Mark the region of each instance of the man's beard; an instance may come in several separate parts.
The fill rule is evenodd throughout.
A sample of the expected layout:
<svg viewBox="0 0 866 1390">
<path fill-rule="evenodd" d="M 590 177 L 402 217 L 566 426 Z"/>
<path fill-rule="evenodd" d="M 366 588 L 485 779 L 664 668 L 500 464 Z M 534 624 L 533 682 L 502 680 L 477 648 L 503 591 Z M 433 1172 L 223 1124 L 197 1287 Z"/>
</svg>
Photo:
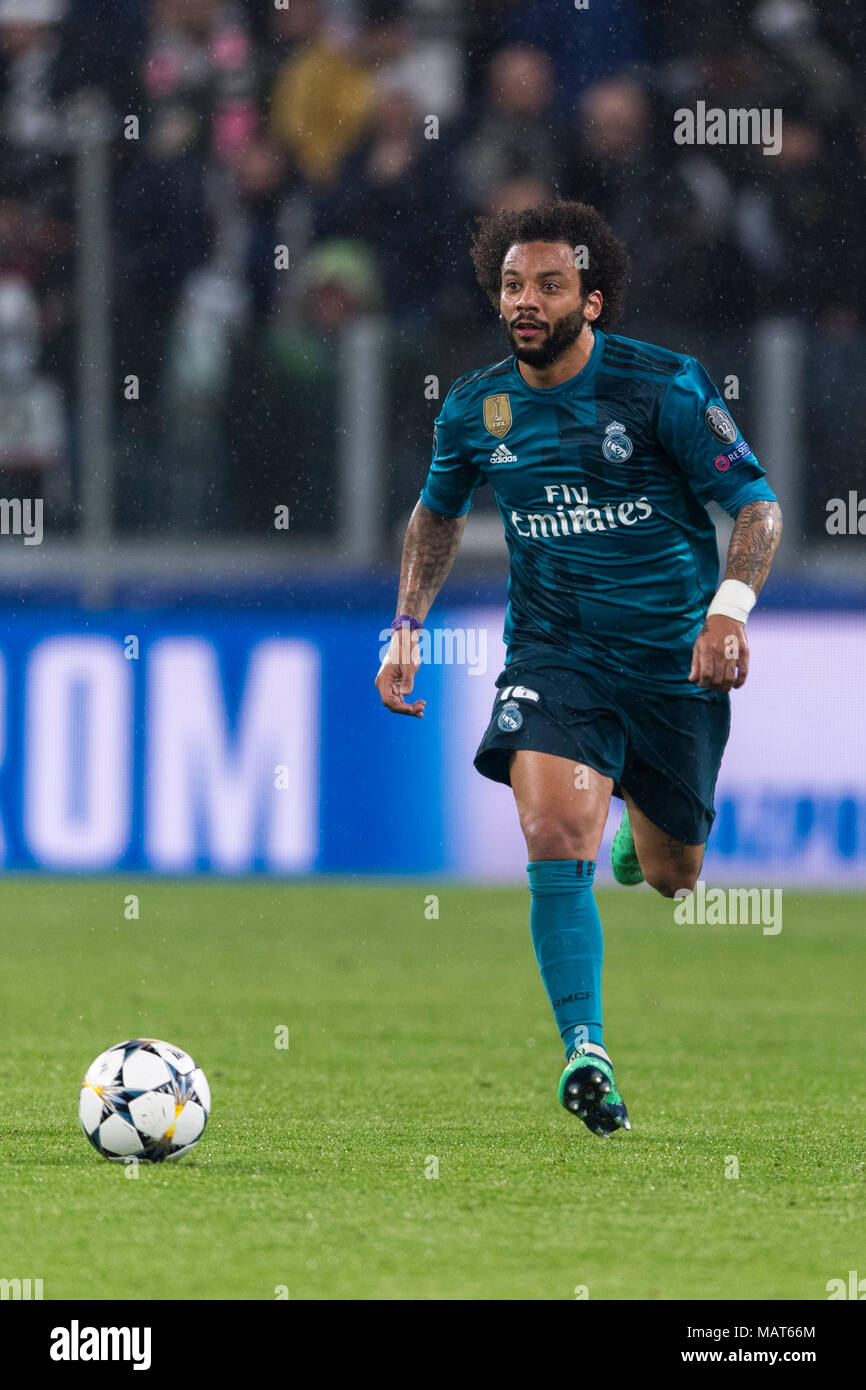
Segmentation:
<svg viewBox="0 0 866 1390">
<path fill-rule="evenodd" d="M 560 358 L 577 340 L 587 320 L 584 318 L 585 298 L 574 311 L 558 320 L 542 344 L 535 346 L 522 345 L 515 338 L 510 327 L 505 325 L 513 353 L 520 361 L 534 368 L 541 369 L 550 366 Z M 535 319 L 529 319 L 525 322 L 537 323 Z"/>
</svg>

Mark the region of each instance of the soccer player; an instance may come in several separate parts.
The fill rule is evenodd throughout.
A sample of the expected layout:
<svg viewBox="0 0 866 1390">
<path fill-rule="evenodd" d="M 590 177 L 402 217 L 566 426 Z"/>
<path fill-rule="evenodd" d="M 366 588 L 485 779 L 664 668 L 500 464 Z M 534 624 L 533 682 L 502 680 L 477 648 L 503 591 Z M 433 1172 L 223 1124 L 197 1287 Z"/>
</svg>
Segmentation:
<svg viewBox="0 0 866 1390">
<path fill-rule="evenodd" d="M 745 622 L 767 576 L 781 533 L 781 511 L 761 467 L 696 359 L 608 332 L 622 310 L 628 254 L 595 208 L 560 200 L 479 220 L 471 251 L 478 280 L 503 320 L 512 352 L 505 360 L 460 377 L 450 389 L 434 427 L 432 465 L 406 532 L 393 640 L 375 681 L 384 705 L 393 712 L 422 718 L 426 701 L 410 701 L 418 658 L 418 633 L 455 559 L 475 489 L 490 482 L 504 525 L 510 563 L 505 637 L 508 657 L 474 766 L 485 776 L 511 786 L 527 848 L 532 942 L 566 1053 L 558 1099 L 598 1136 L 631 1127 L 603 1039 L 601 1000 L 602 930 L 592 886 L 611 794 L 626 803 L 610 856 L 619 883 L 647 882 L 665 897 L 695 887 L 714 815 L 713 792 L 730 725 L 730 690 L 743 686 L 749 669 Z M 735 519 L 724 578 L 716 593 L 720 557 L 706 504 L 713 499 Z"/>
</svg>

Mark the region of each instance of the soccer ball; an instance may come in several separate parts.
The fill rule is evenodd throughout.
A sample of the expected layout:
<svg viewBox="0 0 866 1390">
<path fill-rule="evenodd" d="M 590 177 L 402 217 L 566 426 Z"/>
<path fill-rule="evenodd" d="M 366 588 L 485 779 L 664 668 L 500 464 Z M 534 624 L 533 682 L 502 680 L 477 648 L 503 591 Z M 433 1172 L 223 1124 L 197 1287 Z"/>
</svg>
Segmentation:
<svg viewBox="0 0 866 1390">
<path fill-rule="evenodd" d="M 84 1132 L 98 1153 L 114 1163 L 130 1159 L 152 1162 L 178 1158 L 191 1151 L 203 1134 L 211 1106 L 210 1089 L 204 1073 L 186 1052 L 161 1040 L 137 1039 L 118 1044 L 98 1056 L 87 1071 L 80 1091 L 79 1116 Z"/>
</svg>

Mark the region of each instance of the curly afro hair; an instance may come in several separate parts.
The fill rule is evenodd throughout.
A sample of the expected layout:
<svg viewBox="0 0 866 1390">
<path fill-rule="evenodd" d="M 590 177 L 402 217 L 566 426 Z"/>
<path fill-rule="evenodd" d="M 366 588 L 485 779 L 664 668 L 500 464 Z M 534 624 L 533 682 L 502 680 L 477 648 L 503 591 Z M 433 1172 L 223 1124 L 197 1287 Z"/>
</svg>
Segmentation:
<svg viewBox="0 0 866 1390">
<path fill-rule="evenodd" d="M 471 253 L 478 282 L 495 308 L 499 308 L 502 261 L 511 245 L 537 241 L 563 243 L 587 248 L 588 268 L 581 271 L 583 291 L 587 294 L 597 289 L 602 293 L 604 302 L 601 314 L 595 322 L 601 330 L 610 327 L 621 316 L 629 268 L 629 254 L 599 212 L 590 205 L 575 201 L 554 200 L 520 211 L 502 211 L 491 216 L 477 218 Z"/>
</svg>

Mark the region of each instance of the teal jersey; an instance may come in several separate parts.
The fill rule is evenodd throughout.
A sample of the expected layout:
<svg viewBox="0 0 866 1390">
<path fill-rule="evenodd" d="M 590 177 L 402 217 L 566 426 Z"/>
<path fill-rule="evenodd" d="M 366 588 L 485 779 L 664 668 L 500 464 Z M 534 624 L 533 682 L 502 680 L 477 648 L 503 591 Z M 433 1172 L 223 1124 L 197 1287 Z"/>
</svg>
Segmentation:
<svg viewBox="0 0 866 1390">
<path fill-rule="evenodd" d="M 451 518 L 468 512 L 477 487 L 490 483 L 503 522 L 510 560 L 505 636 L 509 665 L 536 660 L 577 669 L 599 668 L 656 691 L 721 698 L 688 682 L 692 648 L 718 583 L 719 560 L 715 529 L 705 505 L 713 499 L 733 517 L 747 502 L 776 499 L 752 450 L 742 438 L 712 381 L 697 360 L 653 345 L 597 331 L 591 356 L 580 374 L 553 389 L 535 389 L 524 380 L 514 357 L 459 378 L 450 389 L 435 423 L 432 464 L 420 499 L 428 509 Z"/>
</svg>

